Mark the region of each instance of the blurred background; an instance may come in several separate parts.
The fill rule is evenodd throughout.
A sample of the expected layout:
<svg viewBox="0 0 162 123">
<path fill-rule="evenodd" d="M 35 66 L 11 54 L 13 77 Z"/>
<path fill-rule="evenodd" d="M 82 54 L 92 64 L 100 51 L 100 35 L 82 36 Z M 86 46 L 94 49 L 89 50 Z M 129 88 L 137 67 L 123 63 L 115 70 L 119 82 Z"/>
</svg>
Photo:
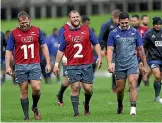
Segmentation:
<svg viewBox="0 0 162 123">
<path fill-rule="evenodd" d="M 139 11 L 145 11 L 162 10 L 162 0 L 1 0 L 1 19 L 3 20 L 7 20 L 16 19 L 19 11 L 23 10 L 29 13 L 32 19 L 33 18 L 45 18 L 58 17 L 62 17 L 67 16 L 68 12 L 74 9 L 79 11 L 81 15 L 97 15 L 110 13 L 113 9 L 117 8 L 121 10 L 122 11 L 134 12 Z"/>
</svg>

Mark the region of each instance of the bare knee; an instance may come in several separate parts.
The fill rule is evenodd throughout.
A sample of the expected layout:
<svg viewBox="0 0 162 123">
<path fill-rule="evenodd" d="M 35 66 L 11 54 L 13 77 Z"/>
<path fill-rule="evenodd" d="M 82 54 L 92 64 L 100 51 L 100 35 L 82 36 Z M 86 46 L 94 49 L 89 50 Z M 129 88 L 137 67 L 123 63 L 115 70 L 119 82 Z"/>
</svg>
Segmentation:
<svg viewBox="0 0 162 123">
<path fill-rule="evenodd" d="M 87 94 L 91 94 L 93 92 L 93 88 L 90 86 L 86 87 L 88 86 L 84 86 L 85 93 Z"/>
<path fill-rule="evenodd" d="M 40 86 L 33 86 L 32 89 L 32 93 L 36 95 L 40 93 Z"/>
<path fill-rule="evenodd" d="M 20 98 L 27 98 L 28 96 L 28 86 L 20 86 Z"/>
<path fill-rule="evenodd" d="M 72 85 L 71 88 L 71 95 L 76 96 L 80 95 L 79 94 L 80 85 L 79 87 L 79 85 Z"/>
</svg>

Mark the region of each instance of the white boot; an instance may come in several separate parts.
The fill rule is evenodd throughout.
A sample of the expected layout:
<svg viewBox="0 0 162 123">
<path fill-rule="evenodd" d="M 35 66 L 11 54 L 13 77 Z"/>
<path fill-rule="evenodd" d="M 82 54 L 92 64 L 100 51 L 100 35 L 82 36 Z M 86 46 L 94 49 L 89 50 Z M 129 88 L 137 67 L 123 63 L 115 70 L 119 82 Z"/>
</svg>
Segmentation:
<svg viewBox="0 0 162 123">
<path fill-rule="evenodd" d="M 132 116 L 136 115 L 136 107 L 131 107 L 130 114 Z"/>
</svg>

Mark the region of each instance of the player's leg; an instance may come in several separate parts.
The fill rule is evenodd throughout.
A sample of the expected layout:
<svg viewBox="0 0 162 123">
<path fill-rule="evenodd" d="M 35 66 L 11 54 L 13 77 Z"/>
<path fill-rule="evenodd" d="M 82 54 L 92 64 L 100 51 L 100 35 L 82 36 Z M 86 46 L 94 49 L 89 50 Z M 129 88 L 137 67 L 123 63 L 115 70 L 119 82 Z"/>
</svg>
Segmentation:
<svg viewBox="0 0 162 123">
<path fill-rule="evenodd" d="M 93 93 L 93 66 L 88 66 L 87 68 L 83 68 L 82 71 L 82 81 L 83 85 L 82 83 L 85 92 L 84 95 L 85 95 L 84 108 L 84 114 L 86 115 L 90 115 L 90 108 L 89 104 Z"/>
<path fill-rule="evenodd" d="M 139 74 L 139 68 L 138 67 L 134 67 L 134 68 L 129 69 L 127 72 L 128 79 L 130 91 L 130 102 L 131 108 L 130 113 L 131 117 L 132 115 L 136 115 L 136 107 L 137 95 L 137 91 L 136 87 Z"/>
<path fill-rule="evenodd" d="M 151 76 L 152 72 L 149 66 L 148 65 L 148 70 L 147 68 L 148 72 L 143 76 L 143 81 L 145 86 L 149 86 L 149 77 Z"/>
<path fill-rule="evenodd" d="M 5 69 L 5 61 L 1 60 L 1 83 L 2 85 L 5 81 L 6 76 Z"/>
<path fill-rule="evenodd" d="M 32 110 L 34 114 L 35 119 L 38 120 L 41 118 L 38 108 L 38 105 L 37 107 L 40 98 L 41 92 L 40 94 L 41 83 L 40 79 L 41 81 L 41 69 L 39 64 L 34 64 L 32 65 L 31 66 L 29 74 L 29 79 L 31 83 L 32 93 L 32 98 L 33 102 L 32 106 Z"/>
<path fill-rule="evenodd" d="M 16 78 L 15 79 L 15 83 L 18 83 L 20 88 L 20 99 L 21 105 L 24 115 L 24 120 L 28 120 L 29 118 L 29 106 L 28 91 L 28 75 L 27 71 L 25 67 L 22 66 L 24 65 L 15 65 L 15 74 Z"/>
<path fill-rule="evenodd" d="M 119 71 L 117 72 L 118 71 L 115 72 L 116 78 L 116 86 L 113 90 L 113 92 L 115 92 L 117 96 L 117 100 L 118 104 L 117 109 L 117 114 L 122 114 L 123 110 L 123 106 L 124 92 L 126 81 L 126 72 L 124 71 Z"/>
<path fill-rule="evenodd" d="M 68 81 L 71 87 L 71 94 L 70 95 L 73 108 L 74 112 L 74 116 L 78 116 L 79 114 L 78 106 L 79 104 L 79 90 L 80 86 L 81 74 L 81 70 L 79 69 L 67 69 L 68 77 Z"/>
<path fill-rule="evenodd" d="M 21 106 L 23 110 L 24 116 L 24 120 L 28 120 L 29 118 L 29 106 L 28 91 L 28 81 L 25 81 L 19 84 L 20 90 L 20 98 Z"/>
<path fill-rule="evenodd" d="M 59 91 L 57 95 L 58 103 L 59 106 L 63 106 L 64 105 L 63 100 L 63 95 L 65 91 L 69 85 L 68 80 L 67 71 L 66 67 L 68 66 L 63 65 L 63 83 L 62 83 Z"/>
<path fill-rule="evenodd" d="M 143 76 L 140 72 L 137 82 L 137 87 L 136 85 L 137 91 L 139 91 L 141 82 L 143 77 Z"/>
<path fill-rule="evenodd" d="M 160 98 L 161 84 L 161 77 L 160 66 L 157 64 L 152 64 L 151 67 L 154 78 L 154 85 L 153 83 L 155 94 L 155 101 L 159 101 L 158 102 L 162 103 L 162 102 L 160 102 Z"/>
</svg>

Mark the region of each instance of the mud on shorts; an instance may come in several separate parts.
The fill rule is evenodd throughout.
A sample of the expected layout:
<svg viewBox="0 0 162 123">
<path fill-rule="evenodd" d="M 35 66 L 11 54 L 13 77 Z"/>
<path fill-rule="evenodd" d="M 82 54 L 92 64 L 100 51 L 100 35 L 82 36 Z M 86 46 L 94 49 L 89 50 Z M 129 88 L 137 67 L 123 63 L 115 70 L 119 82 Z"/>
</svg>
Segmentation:
<svg viewBox="0 0 162 123">
<path fill-rule="evenodd" d="M 16 64 L 15 67 L 15 74 L 16 76 L 15 81 L 16 83 L 20 83 L 30 80 L 41 80 L 42 77 L 41 72 L 41 68 L 39 63 L 35 63 L 37 64 Z"/>
<path fill-rule="evenodd" d="M 92 64 L 88 65 L 82 65 L 77 68 L 78 67 L 74 68 L 71 68 L 69 65 L 67 69 L 68 77 L 68 81 L 69 83 L 80 82 L 92 84 L 93 82 L 93 69 Z"/>
<path fill-rule="evenodd" d="M 131 68 L 126 70 L 120 71 L 115 71 L 115 79 L 117 80 L 122 79 L 126 79 L 128 75 L 133 74 L 139 74 L 139 67 L 133 67 Z"/>
</svg>

